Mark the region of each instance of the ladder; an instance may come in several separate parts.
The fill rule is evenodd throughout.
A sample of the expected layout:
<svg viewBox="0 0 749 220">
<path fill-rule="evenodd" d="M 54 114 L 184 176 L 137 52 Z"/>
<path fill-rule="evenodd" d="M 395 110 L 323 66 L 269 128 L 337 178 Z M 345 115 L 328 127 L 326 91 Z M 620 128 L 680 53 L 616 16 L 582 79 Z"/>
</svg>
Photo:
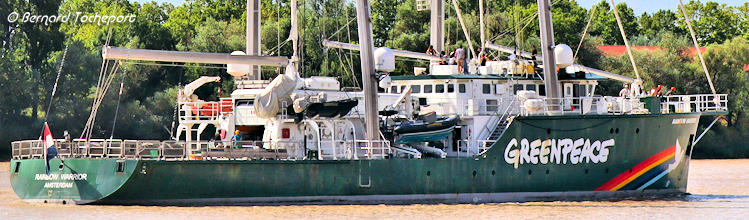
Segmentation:
<svg viewBox="0 0 749 220">
<path fill-rule="evenodd" d="M 503 133 L 509 125 L 516 114 L 512 114 L 512 106 L 513 108 L 515 102 L 517 102 L 517 99 L 513 99 L 508 105 L 503 112 L 502 115 L 499 115 L 498 121 L 496 125 L 492 130 L 486 140 L 490 140 L 495 141 L 500 138 Z"/>
</svg>

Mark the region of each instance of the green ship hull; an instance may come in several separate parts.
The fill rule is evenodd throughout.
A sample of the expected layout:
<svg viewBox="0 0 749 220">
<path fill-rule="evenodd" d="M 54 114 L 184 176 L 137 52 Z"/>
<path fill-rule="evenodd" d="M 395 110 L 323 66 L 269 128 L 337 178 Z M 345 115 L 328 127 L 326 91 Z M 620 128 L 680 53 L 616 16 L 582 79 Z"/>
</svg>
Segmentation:
<svg viewBox="0 0 749 220">
<path fill-rule="evenodd" d="M 426 203 L 445 202 L 469 203 L 480 202 L 568 200 L 587 200 L 685 193 L 691 146 L 700 113 L 688 114 L 597 116 L 533 116 L 516 118 L 489 150 L 473 158 L 350 160 L 183 160 L 173 161 L 142 159 L 76 158 L 65 159 L 63 167 L 59 158 L 50 160 L 50 175 L 46 174 L 45 161 L 41 159 L 12 160 L 10 170 L 12 188 L 20 198 L 27 201 L 78 204 L 188 204 L 271 203 Z"/>
</svg>

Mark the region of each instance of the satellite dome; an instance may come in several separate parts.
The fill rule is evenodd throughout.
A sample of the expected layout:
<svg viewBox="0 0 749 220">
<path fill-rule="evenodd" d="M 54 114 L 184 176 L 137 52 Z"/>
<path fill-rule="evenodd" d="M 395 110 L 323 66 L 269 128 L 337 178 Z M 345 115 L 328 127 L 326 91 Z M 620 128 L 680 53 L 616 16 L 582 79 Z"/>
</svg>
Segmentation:
<svg viewBox="0 0 749 220">
<path fill-rule="evenodd" d="M 554 47 L 554 56 L 556 63 L 557 67 L 561 68 L 565 68 L 573 64 L 574 60 L 574 57 L 572 49 L 569 46 L 565 44 L 560 44 Z"/>
<path fill-rule="evenodd" d="M 227 73 L 235 77 L 240 77 L 245 75 L 249 73 L 250 71 L 250 66 L 245 64 L 227 64 Z M 246 54 L 242 51 L 235 51 L 230 54 L 232 55 L 244 55 Z"/>
<path fill-rule="evenodd" d="M 377 48 L 374 52 L 375 60 L 375 70 L 379 72 L 392 72 L 395 68 L 395 56 L 392 50 L 388 48 L 384 47 L 379 47 L 381 48 Z"/>
</svg>

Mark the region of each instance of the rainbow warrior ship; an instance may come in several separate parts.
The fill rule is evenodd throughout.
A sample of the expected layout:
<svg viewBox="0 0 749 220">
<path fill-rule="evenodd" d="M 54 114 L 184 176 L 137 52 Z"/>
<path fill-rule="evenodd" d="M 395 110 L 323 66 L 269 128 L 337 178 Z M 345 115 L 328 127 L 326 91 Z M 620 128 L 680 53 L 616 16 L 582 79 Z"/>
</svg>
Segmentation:
<svg viewBox="0 0 749 220">
<path fill-rule="evenodd" d="M 319 77 L 303 78 L 298 75 L 296 11 L 292 6 L 292 29 L 290 38 L 296 48 L 290 57 L 259 56 L 259 25 L 248 27 L 248 51 L 225 54 L 127 49 L 104 46 L 102 54 L 107 65 L 123 60 L 227 64 L 227 72 L 235 76 L 236 91 L 218 101 L 203 101 L 192 93 L 197 87 L 220 80 L 216 77 L 202 77 L 181 89 L 177 99 L 179 125 L 177 135 L 171 140 L 144 140 L 98 139 L 89 137 L 69 140 L 46 133 L 44 140 L 13 141 L 10 180 L 13 190 L 22 200 L 30 202 L 74 204 L 137 204 L 326 203 L 474 203 L 516 201 L 588 200 L 686 194 L 688 168 L 701 116 L 715 116 L 727 113 L 726 94 L 673 95 L 665 97 L 640 97 L 641 80 L 573 64 L 570 47 L 553 43 L 549 1 L 538 0 L 541 40 L 540 57 L 522 51 L 515 60 L 489 61 L 484 65 L 468 64 L 468 74 L 459 73 L 457 65 L 440 65 L 441 58 L 427 54 L 373 47 L 368 0 L 356 0 L 360 45 L 326 41 L 325 47 L 360 50 L 363 86 L 361 91 L 344 90 L 335 78 Z M 432 60 L 429 70 L 415 70 L 413 75 L 390 77 L 395 55 Z M 428 5 L 432 11 L 431 43 L 438 51 L 443 49 L 444 9 L 443 0 L 431 0 Z M 595 95 L 598 81 L 614 79 L 632 85 L 630 94 L 616 97 Z M 271 81 L 259 80 L 257 66 L 285 67 L 285 72 Z M 485 42 L 486 48 L 517 53 L 514 49 Z M 204 140 L 204 131 L 215 129 L 219 134 L 217 139 Z M 247 24 L 259 24 L 259 15 L 249 13 Z M 261 1 L 248 1 L 248 13 L 256 9 Z M 235 132 L 244 138 L 232 140 Z"/>
</svg>

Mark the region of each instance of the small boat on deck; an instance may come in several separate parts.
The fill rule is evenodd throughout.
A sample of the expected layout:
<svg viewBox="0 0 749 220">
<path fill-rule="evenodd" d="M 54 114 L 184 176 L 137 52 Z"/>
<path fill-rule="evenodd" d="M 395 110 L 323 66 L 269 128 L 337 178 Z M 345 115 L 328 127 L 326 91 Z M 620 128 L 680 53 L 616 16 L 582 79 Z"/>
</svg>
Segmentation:
<svg viewBox="0 0 749 220">
<path fill-rule="evenodd" d="M 459 118 L 456 114 L 436 120 L 423 120 L 412 123 L 406 122 L 395 127 L 394 132 L 399 136 L 395 144 L 401 144 L 417 142 L 428 142 L 440 140 L 448 137 L 458 123 Z"/>
</svg>

